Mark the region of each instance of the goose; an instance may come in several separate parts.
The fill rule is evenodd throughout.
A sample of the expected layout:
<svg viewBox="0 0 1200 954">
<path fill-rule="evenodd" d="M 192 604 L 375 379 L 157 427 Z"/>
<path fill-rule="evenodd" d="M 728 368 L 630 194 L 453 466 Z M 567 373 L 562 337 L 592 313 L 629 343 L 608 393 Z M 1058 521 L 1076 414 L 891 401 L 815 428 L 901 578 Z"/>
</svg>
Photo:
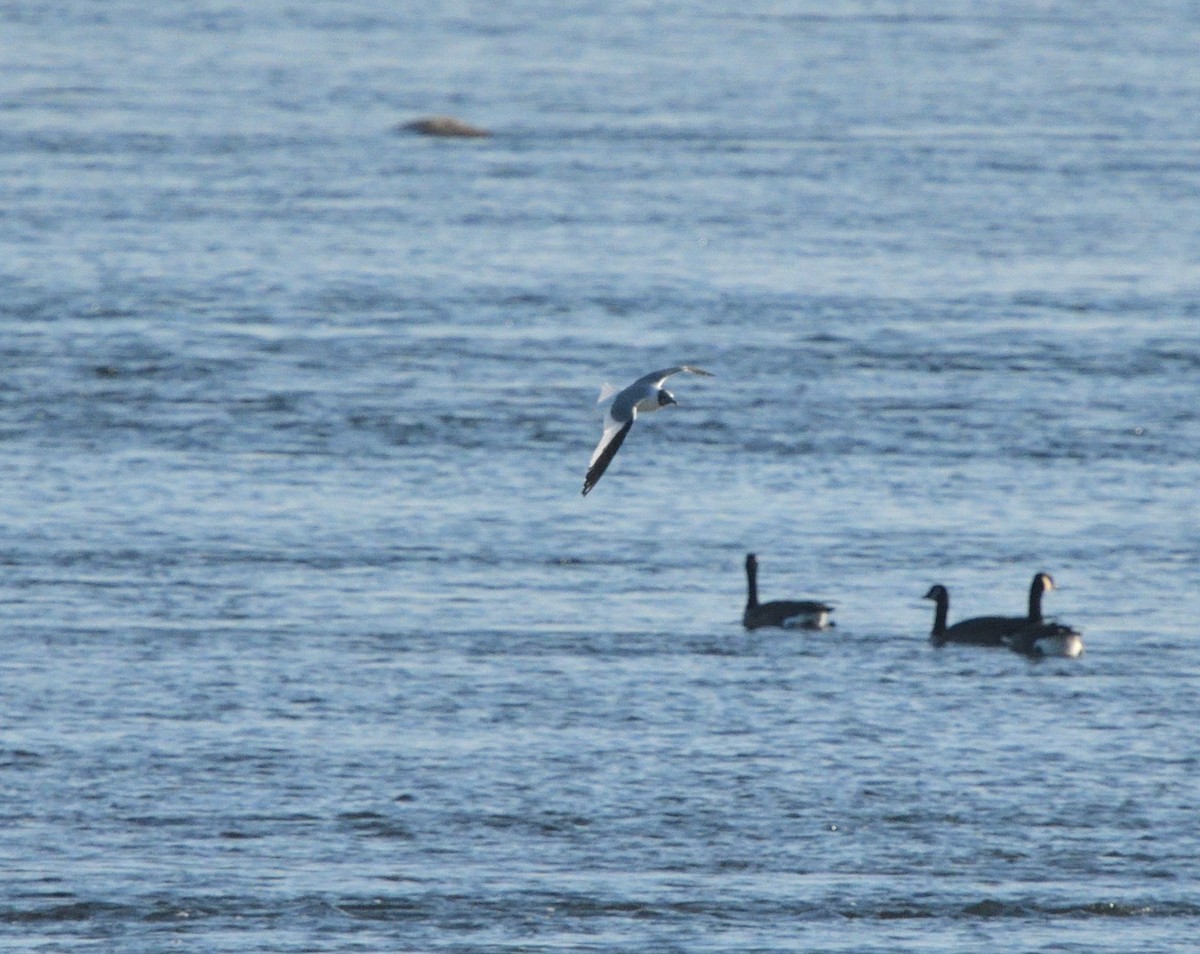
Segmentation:
<svg viewBox="0 0 1200 954">
<path fill-rule="evenodd" d="M 1055 622 L 1044 622 L 1037 625 L 1033 625 L 1006 638 L 1006 644 L 1014 651 L 1033 658 L 1053 657 L 1074 658 L 1082 654 L 1084 650 L 1082 635 L 1079 631 L 1068 625 Z"/>
<path fill-rule="evenodd" d="M 757 558 L 753 552 L 746 555 L 745 566 L 748 585 L 748 597 L 743 616 L 743 626 L 749 630 L 766 627 L 821 629 L 835 624 L 828 618 L 834 607 L 815 601 L 774 601 L 762 604 L 758 603 L 757 580 Z"/>
<path fill-rule="evenodd" d="M 931 640 L 937 647 L 949 642 L 986 646 L 1004 646 L 1009 637 L 1024 629 L 1042 624 L 1043 620 L 1041 606 L 1042 594 L 1054 588 L 1053 578 L 1047 573 L 1039 572 L 1032 579 L 1029 594 L 1028 614 L 1023 617 L 983 616 L 960 621 L 951 626 L 946 625 L 949 602 L 949 592 L 942 584 L 934 584 L 923 598 L 933 600 L 936 604 L 934 624 L 931 633 Z"/>
<path fill-rule="evenodd" d="M 611 401 L 605 415 L 602 436 L 591 457 L 582 490 L 584 497 L 592 490 L 619 450 L 639 412 L 651 412 L 678 403 L 671 392 L 662 386 L 668 377 L 682 372 L 711 377 L 712 373 L 697 367 L 684 365 L 655 371 L 641 377 L 620 391 L 608 385 L 602 387 L 598 403 Z"/>
</svg>

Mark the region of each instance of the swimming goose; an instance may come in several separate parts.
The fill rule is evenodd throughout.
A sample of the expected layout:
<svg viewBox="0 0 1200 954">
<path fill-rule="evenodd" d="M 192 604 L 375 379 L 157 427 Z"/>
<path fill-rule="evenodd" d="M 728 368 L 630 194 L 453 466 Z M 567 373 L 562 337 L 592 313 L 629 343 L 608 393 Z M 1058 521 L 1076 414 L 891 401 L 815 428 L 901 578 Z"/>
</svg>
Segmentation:
<svg viewBox="0 0 1200 954">
<path fill-rule="evenodd" d="M 984 616 L 960 621 L 947 628 L 946 622 L 949 605 L 949 592 L 940 583 L 930 588 L 924 598 L 935 601 L 936 606 L 934 623 L 931 633 L 931 640 L 937 647 L 949 642 L 986 646 L 1004 646 L 1009 637 L 1043 622 L 1041 604 L 1043 594 L 1054 588 L 1054 581 L 1048 573 L 1040 572 L 1033 577 L 1029 593 L 1028 614 L 1024 617 Z"/>
<path fill-rule="evenodd" d="M 834 625 L 828 618 L 834 607 L 815 601 L 774 601 L 762 604 L 758 603 L 757 580 L 757 560 L 755 554 L 748 553 L 745 562 L 748 585 L 748 597 L 743 616 L 743 626 L 750 630 L 762 627 L 774 627 L 819 629 Z"/>
<path fill-rule="evenodd" d="M 1050 657 L 1074 658 L 1082 654 L 1084 650 L 1082 634 L 1069 625 L 1055 622 L 1045 622 L 1029 627 L 1006 638 L 1006 644 L 1016 652 L 1035 658 Z"/>
<path fill-rule="evenodd" d="M 712 377 L 712 373 L 694 366 L 676 366 L 646 374 L 619 392 L 607 384 L 601 391 L 599 403 L 612 399 L 605 415 L 602 436 L 591 457 L 582 490 L 582 495 L 587 495 L 599 480 L 620 448 L 639 412 L 647 413 L 677 402 L 672 394 L 662 386 L 667 377 L 683 372 Z"/>
</svg>

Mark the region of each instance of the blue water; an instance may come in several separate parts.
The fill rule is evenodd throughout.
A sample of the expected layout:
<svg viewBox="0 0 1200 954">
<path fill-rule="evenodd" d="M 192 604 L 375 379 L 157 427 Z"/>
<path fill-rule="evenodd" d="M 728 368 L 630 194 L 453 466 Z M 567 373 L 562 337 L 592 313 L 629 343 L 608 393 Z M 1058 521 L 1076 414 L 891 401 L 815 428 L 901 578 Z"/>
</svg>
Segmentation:
<svg viewBox="0 0 1200 954">
<path fill-rule="evenodd" d="M 1200 15 L 1187 3 L 1115 4 L 598 4 L 151 3 L 12 3 L 0 10 L 0 945 L 13 951 L 845 951 L 1185 951 L 1200 931 L 1197 793 L 1200 369 Z M 1011 652 L 929 645 L 931 583 L 951 589 L 950 617 L 1019 612 L 1037 570 L 1058 580 L 1046 609 L 1085 633 L 1081 659 L 1030 661 Z M 600 429 L 597 390 L 684 361 L 717 375 L 671 379 L 679 405 L 642 420 L 590 496 L 578 492 Z M 817 634 L 742 630 L 742 560 L 760 554 L 762 597 L 832 601 L 838 628 Z M 495 131 L 485 140 L 436 140 L 396 131 L 400 122 L 446 112 Z"/>
</svg>

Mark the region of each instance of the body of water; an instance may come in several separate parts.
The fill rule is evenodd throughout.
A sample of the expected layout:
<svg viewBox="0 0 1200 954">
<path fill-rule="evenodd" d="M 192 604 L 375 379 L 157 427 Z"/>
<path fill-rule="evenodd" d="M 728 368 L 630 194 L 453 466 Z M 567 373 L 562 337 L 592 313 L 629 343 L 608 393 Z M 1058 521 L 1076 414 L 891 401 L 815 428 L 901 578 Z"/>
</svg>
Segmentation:
<svg viewBox="0 0 1200 954">
<path fill-rule="evenodd" d="M 270 3 L 14 3 L 0 8 L 0 696 L 0 945 L 15 951 L 787 951 L 1181 951 L 1200 932 L 1198 553 L 1200 310 L 1200 15 L 1187 3 L 697 4 Z M 1045 608 L 1085 633 L 1082 658 L 1032 661 L 1004 650 L 930 646 L 931 583 L 950 588 L 950 618 L 1022 611 L 1031 576 L 1045 569 L 1059 582 Z M 594 493 L 579 492 L 599 432 L 598 388 L 685 361 L 715 373 L 670 379 L 679 405 L 640 421 Z M 746 552 L 760 555 L 762 596 L 833 602 L 837 628 L 808 634 L 741 628 Z M 444 112 L 492 129 L 488 139 L 447 141 L 396 131 L 400 122 Z"/>
</svg>

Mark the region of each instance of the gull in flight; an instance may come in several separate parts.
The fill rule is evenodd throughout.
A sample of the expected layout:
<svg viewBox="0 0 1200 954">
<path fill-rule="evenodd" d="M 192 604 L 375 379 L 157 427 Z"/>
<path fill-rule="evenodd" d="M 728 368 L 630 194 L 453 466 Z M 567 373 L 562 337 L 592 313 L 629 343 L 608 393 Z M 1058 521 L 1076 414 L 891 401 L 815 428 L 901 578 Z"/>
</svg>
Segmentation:
<svg viewBox="0 0 1200 954">
<path fill-rule="evenodd" d="M 694 366 L 677 366 L 648 373 L 620 391 L 608 385 L 602 388 L 598 404 L 611 399 L 605 416 L 603 434 L 591 457 L 582 490 L 582 495 L 587 495 L 599 480 L 619 450 L 639 412 L 651 412 L 668 405 L 677 404 L 673 395 L 662 386 L 668 377 L 683 372 L 712 377 L 712 373 Z"/>
</svg>

